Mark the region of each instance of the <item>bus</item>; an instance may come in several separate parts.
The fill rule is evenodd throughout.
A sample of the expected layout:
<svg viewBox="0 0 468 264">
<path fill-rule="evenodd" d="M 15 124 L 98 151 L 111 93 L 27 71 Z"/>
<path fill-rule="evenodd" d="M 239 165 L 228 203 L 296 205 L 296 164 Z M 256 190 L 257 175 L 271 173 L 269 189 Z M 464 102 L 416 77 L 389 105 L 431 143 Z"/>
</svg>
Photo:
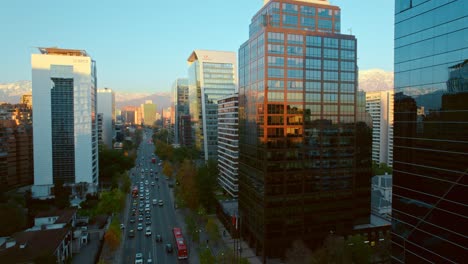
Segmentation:
<svg viewBox="0 0 468 264">
<path fill-rule="evenodd" d="M 155 164 L 156 162 L 156 158 L 154 156 L 152 159 L 152 163 Z"/>
<path fill-rule="evenodd" d="M 138 196 L 138 187 L 136 186 L 134 186 L 132 190 L 132 194 L 133 198 L 137 198 Z"/>
<path fill-rule="evenodd" d="M 177 255 L 178 259 L 186 259 L 188 258 L 188 254 L 187 247 L 184 240 L 181 229 L 177 227 L 174 227 L 173 230 L 174 242 L 176 246 L 175 248 L 177 249 Z"/>
</svg>

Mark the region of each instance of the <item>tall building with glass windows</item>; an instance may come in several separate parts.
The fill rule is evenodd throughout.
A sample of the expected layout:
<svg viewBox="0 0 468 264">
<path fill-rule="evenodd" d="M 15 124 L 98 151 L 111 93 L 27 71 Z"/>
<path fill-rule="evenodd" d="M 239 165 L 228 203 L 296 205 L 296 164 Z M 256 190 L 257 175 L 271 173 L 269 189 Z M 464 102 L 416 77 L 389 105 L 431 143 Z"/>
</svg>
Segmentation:
<svg viewBox="0 0 468 264">
<path fill-rule="evenodd" d="M 88 184 L 88 192 L 95 192 L 98 184 L 98 148 L 97 119 L 96 62 L 83 50 L 76 50 L 53 48 L 39 48 L 40 54 L 32 54 L 31 58 L 32 70 L 33 122 L 34 184 L 32 188 L 32 196 L 38 198 L 46 198 L 53 195 L 52 187 L 59 182 L 71 185 L 83 182 Z"/>
<path fill-rule="evenodd" d="M 200 152 L 201 158 L 207 161 L 209 159 L 217 160 L 217 141 L 218 133 L 217 129 L 218 125 L 218 108 L 217 104 L 219 99 L 227 95 L 233 94 L 237 88 L 237 65 L 235 52 L 219 51 L 194 50 L 188 59 L 189 68 L 188 73 L 189 97 L 189 108 L 192 127 L 192 131 L 193 144 Z"/>
<path fill-rule="evenodd" d="M 389 91 L 382 91 L 366 92 L 366 111 L 371 115 L 373 124 L 372 149 L 372 160 L 378 164 L 383 163 L 387 164 L 389 166 L 393 166 L 393 137 L 394 95 L 394 90 Z"/>
<path fill-rule="evenodd" d="M 238 198 L 238 162 L 239 150 L 238 143 L 239 139 L 238 126 L 238 94 L 236 93 L 220 99 L 218 102 L 218 163 L 219 173 L 218 182 L 225 192 L 234 198 Z"/>
<path fill-rule="evenodd" d="M 148 126 L 152 126 L 155 124 L 156 120 L 157 107 L 156 104 L 153 104 L 152 100 L 146 100 L 144 104 L 141 104 L 141 110 L 142 116 L 143 122 L 142 120 L 143 125 Z"/>
<path fill-rule="evenodd" d="M 98 116 L 100 113 L 102 120 L 102 125 L 99 129 L 98 125 L 99 140 L 98 140 L 100 144 L 104 144 L 110 149 L 112 149 L 112 142 L 115 136 L 115 125 L 116 121 L 115 110 L 115 93 L 109 88 L 97 89 L 97 108 Z"/>
<path fill-rule="evenodd" d="M 184 121 L 183 116 L 189 115 L 188 98 L 188 78 L 178 78 L 174 83 L 172 89 L 172 103 L 173 109 L 174 131 L 174 143 L 179 144 L 186 143 L 187 140 L 182 139 L 183 132 L 181 128 L 183 127 L 182 122 Z"/>
<path fill-rule="evenodd" d="M 242 235 L 257 252 L 265 258 L 282 256 L 294 240 L 301 239 L 312 247 L 320 244 L 330 232 L 341 235 L 350 234 L 355 226 L 370 223 L 371 138 L 370 119 L 365 112 L 365 96 L 357 93 L 356 37 L 340 33 L 341 9 L 325 0 L 269 0 L 253 17 L 250 26 L 249 39 L 239 48 L 239 132 L 240 136 L 239 181 L 239 206 Z"/>
<path fill-rule="evenodd" d="M 397 263 L 465 263 L 468 255 L 468 81 L 468 1 L 464 0 L 441 1 L 437 0 L 397 0 L 395 4 L 395 91 L 393 197 L 392 204 L 392 262 Z"/>
</svg>

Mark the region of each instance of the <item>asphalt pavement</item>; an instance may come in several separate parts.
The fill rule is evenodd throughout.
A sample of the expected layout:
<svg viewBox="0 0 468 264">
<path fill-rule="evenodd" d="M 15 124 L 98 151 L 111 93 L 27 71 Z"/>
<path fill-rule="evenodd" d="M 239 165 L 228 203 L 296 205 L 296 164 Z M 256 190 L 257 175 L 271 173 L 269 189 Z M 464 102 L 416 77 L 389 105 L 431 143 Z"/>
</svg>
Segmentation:
<svg viewBox="0 0 468 264">
<path fill-rule="evenodd" d="M 142 252 L 144 263 L 148 263 L 147 259 L 151 258 L 154 263 L 178 263 L 176 250 L 174 249 L 173 253 L 167 253 L 165 250 L 165 244 L 170 243 L 175 247 L 172 234 L 172 228 L 176 226 L 176 222 L 174 204 L 170 196 L 170 191 L 168 186 L 168 182 L 162 174 L 162 168 L 158 165 L 160 160 L 157 156 L 155 165 L 151 160 L 155 149 L 152 140 L 152 131 L 148 128 L 143 135 L 143 139 L 138 150 L 136 162 L 136 167 L 131 170 L 131 178 L 133 186 L 139 187 L 139 194 L 144 193 L 144 199 L 136 198 L 131 198 L 131 202 L 126 213 L 127 214 L 124 233 L 125 237 L 123 246 L 122 259 L 121 263 L 135 263 L 135 255 Z M 151 213 L 151 225 L 146 225 L 145 214 L 143 211 L 143 221 L 139 222 L 139 207 L 140 203 L 145 204 L 146 198 L 146 189 L 149 190 L 149 201 Z M 152 199 L 163 200 L 164 206 L 153 205 Z M 133 201 L 137 201 L 136 210 L 136 215 L 132 216 Z M 151 236 L 146 236 L 145 231 L 147 226 L 151 226 Z M 155 242 L 156 234 L 162 235 L 163 242 Z M 144 230 L 138 231 L 137 229 L 138 223 L 142 223 Z M 130 230 L 134 230 L 135 236 L 132 238 L 128 236 Z M 140 184 L 143 180 L 144 186 L 144 190 L 140 190 Z M 135 223 L 130 223 L 131 218 L 135 219 Z M 144 183 L 148 180 L 148 185 Z M 154 182 L 154 187 L 150 184 Z M 152 168 L 153 173 L 150 172 Z"/>
</svg>

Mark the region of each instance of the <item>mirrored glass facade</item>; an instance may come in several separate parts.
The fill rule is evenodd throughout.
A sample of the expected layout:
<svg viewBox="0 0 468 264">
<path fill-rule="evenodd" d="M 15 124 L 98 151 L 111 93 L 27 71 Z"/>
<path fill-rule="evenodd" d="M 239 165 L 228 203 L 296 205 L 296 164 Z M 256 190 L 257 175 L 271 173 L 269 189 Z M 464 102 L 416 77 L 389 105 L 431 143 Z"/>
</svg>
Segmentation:
<svg viewBox="0 0 468 264">
<path fill-rule="evenodd" d="M 281 256 L 294 240 L 301 239 L 311 246 L 317 246 L 330 231 L 340 234 L 349 234 L 355 225 L 368 223 L 370 214 L 371 138 L 370 118 L 365 112 L 365 94 L 357 92 L 356 37 L 339 33 L 340 9 L 336 6 L 315 4 L 296 1 L 269 1 L 252 19 L 250 38 L 239 48 L 239 127 L 240 139 L 239 180 L 239 205 L 242 222 L 242 233 L 259 255 L 276 257 Z"/>
<path fill-rule="evenodd" d="M 185 126 L 182 123 L 184 119 L 181 117 L 189 115 L 188 94 L 188 78 L 178 78 L 174 83 L 172 89 L 172 95 L 174 114 L 174 143 L 179 144 L 185 145 L 189 145 L 190 140 L 185 137 L 187 136 L 181 128 Z"/>
<path fill-rule="evenodd" d="M 468 166 L 468 1 L 405 0 L 396 2 L 395 27 L 395 102 L 394 153 L 392 243 L 392 259 L 394 263 L 464 263 L 468 252 Z"/>
<path fill-rule="evenodd" d="M 51 109 L 52 125 L 51 129 L 52 135 L 52 155 L 53 177 L 54 182 L 73 183 L 75 182 L 75 154 L 74 131 L 74 112 L 73 81 L 72 77 L 68 79 L 62 78 L 51 78 L 54 85 L 51 91 Z"/>
</svg>

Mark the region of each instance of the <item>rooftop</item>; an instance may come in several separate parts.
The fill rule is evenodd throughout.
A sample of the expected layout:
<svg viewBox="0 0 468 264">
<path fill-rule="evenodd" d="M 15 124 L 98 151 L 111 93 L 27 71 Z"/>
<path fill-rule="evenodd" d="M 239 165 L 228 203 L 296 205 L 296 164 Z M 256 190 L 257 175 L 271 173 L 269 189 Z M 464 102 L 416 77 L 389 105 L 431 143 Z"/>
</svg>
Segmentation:
<svg viewBox="0 0 468 264">
<path fill-rule="evenodd" d="M 298 2 L 312 3 L 326 5 L 330 5 L 329 0 L 294 0 Z M 269 0 L 264 0 L 264 5 L 265 5 L 269 2 L 271 1 Z"/>
<path fill-rule="evenodd" d="M 67 49 L 63 49 L 55 47 L 45 48 L 42 47 L 38 48 L 41 53 L 42 54 L 53 55 L 72 56 L 80 56 L 89 57 L 89 56 L 85 50 Z"/>
<path fill-rule="evenodd" d="M 0 247 L 0 257 L 3 263 L 29 263 L 39 257 L 44 256 L 49 256 L 53 255 L 60 244 L 65 238 L 69 230 L 65 228 L 60 229 L 56 229 L 24 232 L 20 232 L 13 235 L 12 239 L 16 241 L 16 245 L 10 248 Z"/>
<path fill-rule="evenodd" d="M 62 210 L 55 210 L 40 212 L 36 215 L 36 219 L 37 218 L 49 217 L 58 216 L 58 218 L 55 222 L 56 224 L 59 223 L 69 223 L 72 219 L 75 214 L 76 214 L 77 210 L 78 209 L 66 209 Z"/>
</svg>

